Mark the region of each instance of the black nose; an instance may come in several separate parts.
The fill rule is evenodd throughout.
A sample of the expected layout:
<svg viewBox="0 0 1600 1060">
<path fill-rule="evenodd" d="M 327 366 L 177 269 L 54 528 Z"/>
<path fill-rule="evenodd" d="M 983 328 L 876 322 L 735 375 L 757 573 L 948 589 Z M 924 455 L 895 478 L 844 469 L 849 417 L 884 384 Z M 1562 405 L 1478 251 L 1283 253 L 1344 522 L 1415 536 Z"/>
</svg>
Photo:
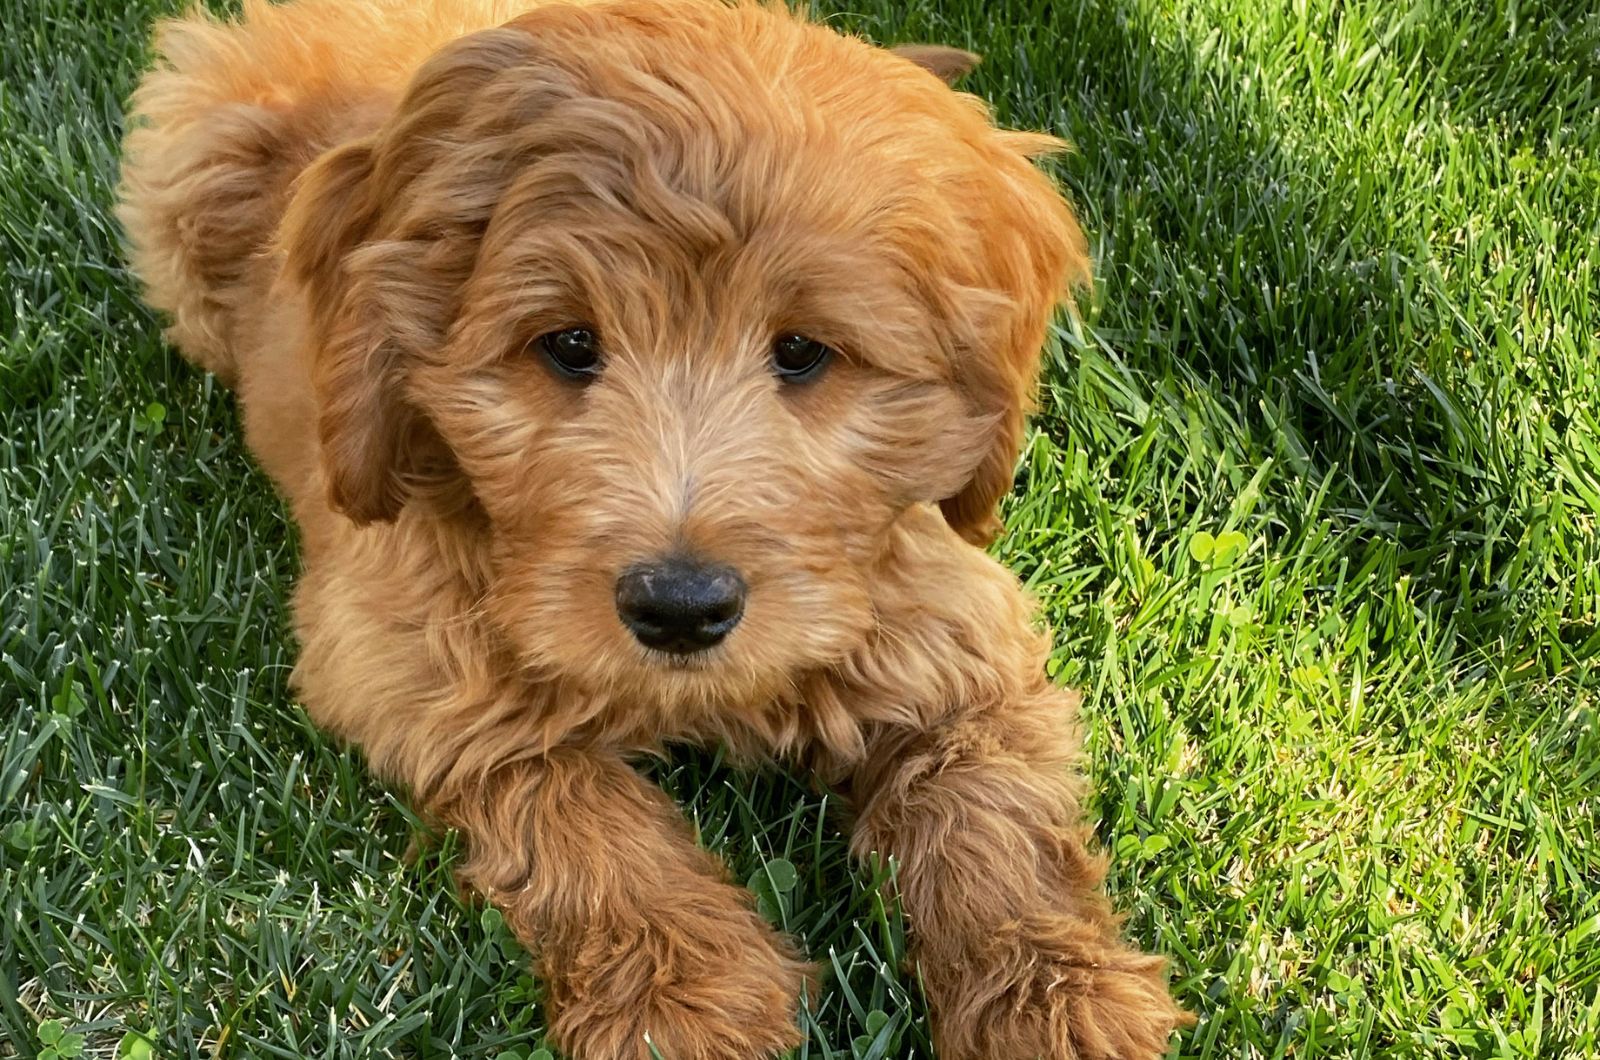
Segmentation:
<svg viewBox="0 0 1600 1060">
<path fill-rule="evenodd" d="M 709 648 L 721 642 L 739 622 L 744 608 L 747 587 L 737 572 L 729 567 L 676 558 L 634 566 L 623 573 L 616 585 L 616 608 L 622 621 L 642 644 L 654 649 L 679 654 L 688 654 Z"/>
</svg>

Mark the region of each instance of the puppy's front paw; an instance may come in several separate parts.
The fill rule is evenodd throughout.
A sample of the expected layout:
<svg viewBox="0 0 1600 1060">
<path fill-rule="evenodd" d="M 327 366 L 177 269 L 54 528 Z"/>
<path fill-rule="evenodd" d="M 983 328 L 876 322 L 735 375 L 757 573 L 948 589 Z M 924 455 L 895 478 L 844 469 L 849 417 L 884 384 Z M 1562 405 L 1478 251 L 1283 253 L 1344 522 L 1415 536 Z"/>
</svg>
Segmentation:
<svg viewBox="0 0 1600 1060">
<path fill-rule="evenodd" d="M 590 930 L 569 955 L 545 963 L 548 982 L 547 1012 L 553 1040 L 574 1060 L 649 1060 L 655 1054 L 667 1060 L 763 1060 L 798 1044 L 802 1038 L 795 1021 L 797 1001 L 810 971 L 756 914 L 741 908 L 715 911 L 714 915 L 666 915 L 657 920 Z"/>
<path fill-rule="evenodd" d="M 1087 931 L 1085 923 L 1065 917 L 1045 917 L 1014 925 L 989 938 L 960 948 L 943 969 L 923 967 L 934 1008 L 934 1029 L 940 1060 L 1155 1060 L 1166 1055 L 1172 1031 L 1192 1019 L 1171 1000 L 1164 959 L 1139 953 Z"/>
</svg>

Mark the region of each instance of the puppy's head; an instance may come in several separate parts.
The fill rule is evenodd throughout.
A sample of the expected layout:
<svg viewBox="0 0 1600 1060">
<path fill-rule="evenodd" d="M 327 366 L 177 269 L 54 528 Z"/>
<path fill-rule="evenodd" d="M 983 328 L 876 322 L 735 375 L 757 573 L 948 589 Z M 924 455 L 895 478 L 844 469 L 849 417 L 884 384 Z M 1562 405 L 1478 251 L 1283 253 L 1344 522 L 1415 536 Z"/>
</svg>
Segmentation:
<svg viewBox="0 0 1600 1060">
<path fill-rule="evenodd" d="M 587 6 L 544 6 L 504 27 L 463 38 L 429 60 L 379 133 L 325 155 L 302 178 L 283 231 L 291 271 L 308 290 L 325 478 L 332 504 L 357 522 L 395 519 L 444 454 L 475 499 L 493 555 L 492 614 L 530 666 L 611 693 L 712 701 L 775 693 L 799 671 L 841 658 L 872 626 L 866 579 L 896 518 L 911 505 L 936 502 L 963 537 L 985 541 L 1012 473 L 1041 343 L 1053 308 L 1088 267 L 1077 224 L 1029 157 L 1055 147 L 1053 139 L 994 129 L 982 105 L 935 77 L 961 72 L 964 53 L 928 48 L 897 56 L 766 6 L 663 0 L 617 0 Z"/>
</svg>

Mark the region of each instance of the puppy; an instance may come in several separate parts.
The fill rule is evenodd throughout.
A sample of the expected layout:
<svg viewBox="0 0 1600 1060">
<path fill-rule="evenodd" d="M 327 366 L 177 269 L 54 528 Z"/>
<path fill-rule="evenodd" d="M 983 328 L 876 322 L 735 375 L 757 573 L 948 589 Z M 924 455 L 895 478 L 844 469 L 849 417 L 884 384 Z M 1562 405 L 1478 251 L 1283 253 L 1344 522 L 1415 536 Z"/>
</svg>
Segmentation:
<svg viewBox="0 0 1600 1060">
<path fill-rule="evenodd" d="M 880 50 L 769 5 L 693 0 L 606 0 L 533 6 L 498 0 L 247 0 L 239 23 L 189 16 L 160 28 L 158 63 L 134 96 L 119 205 L 137 271 L 181 352 L 237 389 L 248 445 L 284 495 L 303 534 L 295 686 L 314 719 L 467 843 L 462 879 L 497 905 L 539 964 L 552 1040 L 575 1058 L 746 1058 L 771 1056 L 799 1043 L 794 1007 L 809 969 L 692 837 L 678 811 L 631 763 L 675 740 L 799 764 L 852 797 L 854 851 L 891 857 L 944 1060 L 1156 1058 L 1183 1017 L 1168 995 L 1163 962 L 1122 942 L 1082 820 L 1075 699 L 1042 676 L 1047 644 L 1015 579 L 982 552 L 1012 478 L 1041 344 L 1054 309 L 1089 272 L 1082 236 L 1058 193 L 1029 160 L 1060 145 L 1047 136 L 996 129 L 979 101 L 946 85 L 971 59 L 950 49 Z"/>
</svg>

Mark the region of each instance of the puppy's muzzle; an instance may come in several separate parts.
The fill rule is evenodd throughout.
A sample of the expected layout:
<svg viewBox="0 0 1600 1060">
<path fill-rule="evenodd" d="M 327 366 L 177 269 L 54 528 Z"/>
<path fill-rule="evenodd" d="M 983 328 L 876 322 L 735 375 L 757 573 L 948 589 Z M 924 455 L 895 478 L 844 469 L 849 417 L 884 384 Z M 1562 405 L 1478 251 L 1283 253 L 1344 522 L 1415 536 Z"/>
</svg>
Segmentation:
<svg viewBox="0 0 1600 1060">
<path fill-rule="evenodd" d="M 683 656 L 710 648 L 721 642 L 742 618 L 747 588 L 737 571 L 724 565 L 708 564 L 681 558 L 672 558 L 633 566 L 623 573 L 616 584 L 616 607 L 620 618 L 643 646 Z"/>
</svg>

